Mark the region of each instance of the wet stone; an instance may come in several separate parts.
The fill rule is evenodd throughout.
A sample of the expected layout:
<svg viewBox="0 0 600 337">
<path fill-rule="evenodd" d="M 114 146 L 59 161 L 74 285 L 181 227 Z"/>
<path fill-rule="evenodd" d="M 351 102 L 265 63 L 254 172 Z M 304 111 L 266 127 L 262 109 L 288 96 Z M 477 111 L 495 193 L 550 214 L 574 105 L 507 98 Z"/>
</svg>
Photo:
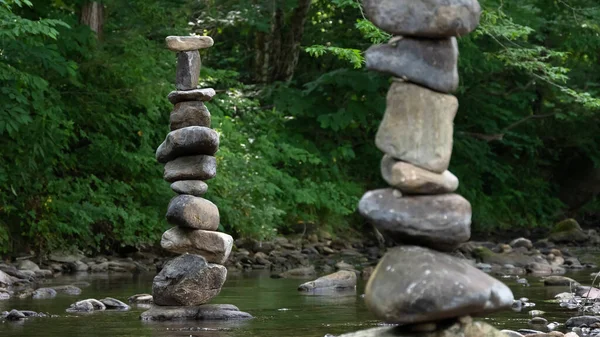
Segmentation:
<svg viewBox="0 0 600 337">
<path fill-rule="evenodd" d="M 209 48 L 213 46 L 214 42 L 212 38 L 208 36 L 168 36 L 166 39 L 166 43 L 168 48 L 173 51 L 192 51 L 196 50 Z"/>
<path fill-rule="evenodd" d="M 184 194 L 196 196 L 201 196 L 205 194 L 208 190 L 208 186 L 205 182 L 198 180 L 184 180 L 175 182 L 170 186 L 173 191 L 179 194 Z"/>
<path fill-rule="evenodd" d="M 177 103 L 174 107 L 174 109 L 170 115 L 170 128 L 172 131 L 186 127 L 193 126 L 199 126 L 210 127 L 211 123 L 211 114 L 203 102 L 199 101 L 189 101 Z"/>
<path fill-rule="evenodd" d="M 410 324 L 428 322 L 434 322 L 445 319 L 473 315 L 484 315 L 511 307 L 514 299 L 511 291 L 506 285 L 474 267 L 466 260 L 453 257 L 447 254 L 416 246 L 401 246 L 389 250 L 379 263 L 368 283 L 365 292 L 365 301 L 369 309 L 378 318 L 389 323 Z"/>
<path fill-rule="evenodd" d="M 203 89 L 196 89 L 184 91 L 174 91 L 168 94 L 168 99 L 172 104 L 176 104 L 182 102 L 193 101 L 197 101 L 206 102 L 211 100 L 215 96 L 216 92 L 211 88 L 207 88 Z"/>
<path fill-rule="evenodd" d="M 201 59 L 198 51 L 184 51 L 177 54 L 176 83 L 176 90 L 191 90 L 197 87 L 199 80 L 201 65 Z"/>
<path fill-rule="evenodd" d="M 162 321 L 202 320 L 240 320 L 253 318 L 250 314 L 241 311 L 235 306 L 227 304 L 207 304 L 199 306 L 173 307 L 154 306 L 149 310 L 141 314 L 140 318 L 143 320 Z"/>
<path fill-rule="evenodd" d="M 419 39 L 407 37 L 394 37 L 390 43 L 370 47 L 366 52 L 366 65 L 368 69 L 388 73 L 395 77 L 404 79 L 410 82 L 418 84 L 439 92 L 448 93 L 456 91 L 459 83 L 459 77 L 457 69 L 458 49 L 456 38 L 436 39 Z"/>
<path fill-rule="evenodd" d="M 384 235 L 399 243 L 423 245 L 437 250 L 450 251 L 470 238 L 471 206 L 469 202 L 458 194 L 447 194 L 428 196 L 396 196 L 393 188 L 370 191 L 365 194 L 360 201 L 358 208 L 361 215 L 374 225 Z"/>
<path fill-rule="evenodd" d="M 233 245 L 233 238 L 229 235 L 224 233 L 212 231 L 198 230 L 175 227 L 166 231 L 163 235 L 161 241 L 161 247 L 170 252 L 181 254 L 194 254 L 203 256 L 210 263 L 224 264 L 227 260 L 231 252 Z"/>
<path fill-rule="evenodd" d="M 414 36 L 436 38 L 455 36 L 463 36 L 471 32 L 478 26 L 481 13 L 481 8 L 477 0 L 421 0 L 417 1 L 397 0 L 362 0 L 366 16 L 374 25 L 391 34 L 396 35 Z"/>
<path fill-rule="evenodd" d="M 216 160 L 214 156 L 202 155 L 192 156 L 180 157 L 166 164 L 164 170 L 164 179 L 170 183 L 181 180 L 208 180 L 214 178 L 216 175 Z"/>
<path fill-rule="evenodd" d="M 158 148 L 156 152 L 156 158 L 159 163 L 166 163 L 179 157 L 195 155 L 213 155 L 217 152 L 219 145 L 219 136 L 217 132 L 207 127 L 195 126 L 191 126 L 172 131 L 168 134 L 164 142 Z"/>
<path fill-rule="evenodd" d="M 189 195 L 180 195 L 173 198 L 169 203 L 166 218 L 168 223 L 176 226 L 183 227 L 213 231 L 217 230 L 220 222 L 220 216 L 219 211 L 216 205 L 210 201 L 206 199 Z"/>
</svg>

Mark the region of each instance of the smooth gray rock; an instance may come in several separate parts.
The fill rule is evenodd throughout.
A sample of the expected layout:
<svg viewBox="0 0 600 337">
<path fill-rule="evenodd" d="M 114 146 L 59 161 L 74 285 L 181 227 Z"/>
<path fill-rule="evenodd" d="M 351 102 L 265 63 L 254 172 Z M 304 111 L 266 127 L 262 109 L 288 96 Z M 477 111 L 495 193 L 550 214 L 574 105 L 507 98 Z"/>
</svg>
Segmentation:
<svg viewBox="0 0 600 337">
<path fill-rule="evenodd" d="M 202 256 L 189 254 L 185 254 L 175 258 L 167 263 L 158 275 L 154 278 L 153 285 L 153 296 L 154 304 L 165 306 L 194 306 L 204 304 L 213 298 L 218 295 L 226 279 L 227 270 L 224 266 L 215 264 L 209 264 Z"/>
<path fill-rule="evenodd" d="M 81 260 L 85 258 L 85 256 L 79 252 L 73 253 L 58 251 L 52 253 L 47 257 L 51 261 L 65 263 L 74 263 Z"/>
<path fill-rule="evenodd" d="M 202 198 L 189 195 L 180 195 L 173 198 L 169 203 L 166 218 L 168 223 L 176 226 L 213 231 L 217 230 L 220 222 L 220 217 L 218 207 L 210 201 Z"/>
<path fill-rule="evenodd" d="M 16 321 L 25 319 L 27 317 L 23 313 L 15 309 L 12 309 L 5 318 L 10 321 Z"/>
<path fill-rule="evenodd" d="M 569 286 L 576 287 L 580 286 L 580 283 L 573 279 L 568 277 L 555 275 L 556 276 L 549 276 L 545 278 L 544 279 L 544 285 L 547 286 Z"/>
<path fill-rule="evenodd" d="M 407 37 L 395 37 L 388 44 L 374 45 L 367 50 L 365 55 L 367 69 L 388 73 L 395 77 L 404 79 L 410 82 L 418 84 L 439 92 L 450 93 L 457 90 L 459 83 L 459 77 L 457 69 L 458 54 L 458 46 L 455 38 L 437 39 L 419 39 Z"/>
<path fill-rule="evenodd" d="M 458 194 L 446 194 L 430 196 L 411 196 L 397 197 L 392 188 L 370 191 L 365 194 L 360 201 L 358 208 L 360 213 L 381 232 L 399 243 L 424 245 L 439 250 L 450 251 L 469 239 L 470 235 L 471 211 L 471 204 Z"/>
<path fill-rule="evenodd" d="M 199 306 L 175 307 L 168 307 L 154 306 L 149 310 L 141 314 L 140 318 L 143 320 L 158 321 L 165 321 L 198 320 L 234 320 L 249 319 L 253 318 L 250 314 L 241 311 L 235 306 L 227 304 L 207 304 Z"/>
<path fill-rule="evenodd" d="M 208 186 L 205 182 L 198 180 L 186 180 L 182 181 L 178 181 L 171 184 L 171 189 L 175 192 L 179 194 L 184 194 L 191 195 L 199 197 L 205 194 L 208 190 Z"/>
<path fill-rule="evenodd" d="M 35 263 L 29 260 L 22 260 L 17 263 L 17 269 L 22 270 L 28 270 L 32 271 L 37 272 L 41 270 L 39 266 Z"/>
<path fill-rule="evenodd" d="M 167 163 L 164 168 L 164 179 L 168 182 L 173 182 L 181 180 L 208 180 L 214 178 L 216 175 L 216 160 L 215 156 L 201 155 L 193 156 L 180 157 Z"/>
<path fill-rule="evenodd" d="M 199 126 L 210 127 L 211 123 L 211 114 L 203 102 L 199 101 L 189 101 L 185 102 L 182 102 L 175 104 L 174 108 L 170 115 L 170 130 L 175 130 L 190 126 Z"/>
<path fill-rule="evenodd" d="M 434 331 L 421 331 L 426 329 L 426 325 L 417 326 L 379 327 L 340 335 L 337 337 L 508 337 L 490 325 L 482 322 L 456 323 L 445 328 L 445 325 L 441 325 L 442 328 L 436 327 Z"/>
<path fill-rule="evenodd" d="M 81 294 L 82 290 L 79 288 L 75 286 L 71 285 L 66 285 L 62 286 L 57 286 L 53 288 L 57 293 L 62 293 L 64 294 L 76 296 Z"/>
<path fill-rule="evenodd" d="M 213 155 L 217 152 L 219 145 L 219 136 L 217 132 L 207 127 L 195 126 L 191 126 L 172 131 L 168 134 L 164 142 L 158 148 L 156 152 L 156 158 L 159 163 L 166 163 L 179 157 L 197 155 Z"/>
<path fill-rule="evenodd" d="M 473 315 L 485 315 L 495 311 L 511 308 L 514 299 L 511 291 L 506 285 L 474 267 L 464 260 L 442 253 L 418 246 L 401 246 L 389 250 L 380 261 L 366 287 L 365 294 L 365 302 L 372 313 L 378 318 L 389 323 L 411 324 L 426 322 L 434 322 L 445 319 Z"/>
<path fill-rule="evenodd" d="M 199 52 L 196 50 L 194 51 L 184 51 L 177 54 L 176 83 L 177 90 L 189 90 L 196 89 L 198 84 L 201 66 L 201 60 Z"/>
<path fill-rule="evenodd" d="M 375 143 L 380 150 L 394 158 L 436 173 L 442 173 L 447 170 L 451 158 L 453 142 L 453 121 L 458 108 L 458 100 L 453 96 L 439 93 L 417 85 L 399 81 L 394 81 L 389 89 L 387 97 L 387 108 L 377 133 Z"/>
<path fill-rule="evenodd" d="M 179 227 L 175 227 L 164 232 L 161 241 L 161 247 L 166 250 L 174 253 L 183 254 L 187 253 L 201 255 L 210 263 L 224 264 L 227 260 L 231 252 L 233 245 L 233 239 L 230 235 L 223 233 L 214 231 L 198 230 L 183 228 Z"/>
<path fill-rule="evenodd" d="M 38 288 L 33 292 L 32 297 L 34 299 L 51 299 L 57 296 L 57 292 L 55 289 L 49 288 Z"/>
<path fill-rule="evenodd" d="M 569 328 L 575 327 L 579 327 L 583 325 L 591 326 L 592 324 L 596 324 L 600 323 L 600 317 L 594 316 L 575 316 L 577 317 L 572 317 L 567 320 L 565 324 L 566 327 Z"/>
<path fill-rule="evenodd" d="M 149 304 L 153 303 L 153 298 L 151 294 L 136 294 L 129 297 L 128 300 L 129 303 L 138 304 Z"/>
<path fill-rule="evenodd" d="M 11 276 L 4 272 L 5 271 L 0 270 L 0 286 L 10 286 L 13 284 L 13 280 Z"/>
<path fill-rule="evenodd" d="M 471 32 L 478 26 L 481 13 L 481 8 L 477 0 L 421 0 L 417 1 L 411 0 L 363 0 L 363 5 L 366 16 L 373 24 L 385 31 L 394 35 L 414 36 L 436 38 L 455 36 L 463 36 Z"/>
<path fill-rule="evenodd" d="M 121 301 L 114 298 L 108 297 L 107 298 L 101 299 L 100 302 L 105 305 L 106 309 L 126 310 L 130 310 L 130 306 Z"/>
<path fill-rule="evenodd" d="M 445 171 L 441 174 L 432 172 L 426 170 L 408 163 L 396 160 L 392 157 L 388 155 L 384 155 L 381 164 L 381 174 L 385 181 L 392 186 L 407 194 L 439 194 L 455 192 L 459 185 L 459 179 L 449 171 Z"/>
<path fill-rule="evenodd" d="M 181 102 L 194 101 L 199 101 L 203 102 L 210 101 L 214 97 L 216 93 L 214 89 L 210 88 L 206 88 L 204 89 L 196 89 L 184 91 L 174 91 L 168 94 L 168 99 L 172 104 L 176 104 Z"/>
<path fill-rule="evenodd" d="M 212 38 L 208 36 L 169 36 L 165 38 L 167 48 L 173 51 L 190 51 L 209 48 L 213 46 L 214 42 Z"/>
<path fill-rule="evenodd" d="M 300 267 L 288 270 L 284 272 L 279 274 L 278 276 L 282 278 L 303 278 L 317 274 L 313 265 L 306 267 Z"/>
<path fill-rule="evenodd" d="M 528 250 L 533 248 L 533 244 L 531 241 L 531 240 L 524 238 L 518 238 L 513 240 L 508 244 L 513 248 L 517 248 L 522 247 L 528 249 Z"/>
<path fill-rule="evenodd" d="M 73 313 L 87 312 L 98 311 L 103 311 L 107 308 L 103 303 L 95 299 L 87 299 L 76 302 L 70 305 L 70 307 L 66 309 L 66 312 Z"/>
<path fill-rule="evenodd" d="M 319 278 L 313 281 L 308 282 L 301 284 L 298 288 L 299 291 L 305 291 L 309 292 L 314 291 L 321 289 L 331 288 L 338 289 L 347 289 L 356 287 L 357 280 L 356 273 L 352 271 L 345 270 L 341 270 L 331 274 L 327 275 Z"/>
</svg>

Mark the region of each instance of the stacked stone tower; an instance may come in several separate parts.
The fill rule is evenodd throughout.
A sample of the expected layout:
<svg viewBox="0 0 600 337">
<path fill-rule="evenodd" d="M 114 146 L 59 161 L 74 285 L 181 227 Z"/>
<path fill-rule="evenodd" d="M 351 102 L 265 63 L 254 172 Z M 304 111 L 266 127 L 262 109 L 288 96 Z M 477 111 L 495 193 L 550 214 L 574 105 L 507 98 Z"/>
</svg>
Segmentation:
<svg viewBox="0 0 600 337">
<path fill-rule="evenodd" d="M 213 318 L 245 318 L 249 315 L 239 312 L 231 315 L 233 306 L 220 307 L 216 306 L 201 306 L 219 294 L 227 275 L 227 270 L 223 265 L 228 258 L 233 244 L 233 237 L 224 233 L 217 232 L 220 222 L 219 210 L 215 204 L 201 197 L 207 192 L 208 186 L 205 181 L 214 178 L 216 174 L 216 160 L 214 156 L 219 146 L 219 134 L 210 128 L 211 115 L 204 103 L 212 99 L 215 94 L 213 89 L 197 89 L 201 65 L 199 49 L 208 48 L 214 44 L 212 38 L 205 36 L 189 36 L 181 37 L 171 36 L 166 38 L 167 47 L 171 50 L 177 52 L 176 91 L 170 93 L 167 99 L 175 106 L 170 116 L 170 127 L 171 131 L 155 153 L 157 161 L 164 164 L 164 179 L 171 184 L 171 188 L 177 195 L 169 203 L 166 216 L 167 222 L 175 227 L 168 230 L 162 236 L 161 245 L 165 250 L 182 255 L 166 263 L 161 272 L 153 280 L 153 297 L 155 308 L 142 317 L 150 319 L 156 318 L 165 319 L 175 314 L 176 318 L 207 319 L 198 317 L 199 313 L 210 311 L 209 316 Z M 188 307 L 185 311 L 179 313 L 171 311 L 171 315 L 164 313 L 167 308 L 174 306 Z M 214 314 L 225 311 L 230 314 Z M 197 310 L 189 309 L 197 306 Z"/>
<path fill-rule="evenodd" d="M 382 176 L 391 187 L 367 192 L 359 203 L 359 212 L 388 239 L 402 245 L 392 249 L 383 257 L 367 285 L 365 299 L 368 307 L 377 317 L 386 322 L 411 325 L 450 320 L 472 315 L 480 315 L 511 306 L 513 302 L 512 292 L 502 283 L 477 269 L 467 262 L 447 254 L 470 238 L 471 204 L 455 192 L 460 182 L 448 169 L 452 151 L 453 135 L 453 121 L 458 109 L 457 98 L 449 94 L 457 89 L 459 80 L 457 70 L 458 50 L 456 37 L 470 33 L 478 25 L 481 10 L 477 0 L 363 0 L 365 14 L 378 27 L 394 36 L 387 44 L 373 46 L 366 51 L 367 68 L 387 73 L 394 77 L 387 96 L 387 107 L 376 137 L 376 145 L 384 154 L 381 163 Z"/>
</svg>

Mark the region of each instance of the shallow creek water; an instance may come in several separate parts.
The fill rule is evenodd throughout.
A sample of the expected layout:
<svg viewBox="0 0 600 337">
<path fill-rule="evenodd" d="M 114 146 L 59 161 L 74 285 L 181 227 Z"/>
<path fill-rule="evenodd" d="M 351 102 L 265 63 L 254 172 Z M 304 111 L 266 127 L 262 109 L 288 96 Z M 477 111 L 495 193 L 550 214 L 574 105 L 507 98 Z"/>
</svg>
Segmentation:
<svg viewBox="0 0 600 337">
<path fill-rule="evenodd" d="M 79 281 L 92 283 L 78 296 L 59 295 L 53 300 L 13 299 L 0 302 L 0 311 L 16 309 L 49 313 L 56 317 L 34 318 L 15 323 L 10 322 L 0 323 L 0 337 L 33 336 L 71 337 L 75 336 L 98 337 L 184 336 L 213 337 L 253 336 L 270 337 L 297 337 L 310 336 L 321 337 L 327 334 L 338 334 L 377 326 L 378 322 L 367 310 L 361 295 L 364 289 L 364 282 L 360 281 L 355 294 L 337 297 L 304 295 L 296 291 L 297 286 L 304 281 L 296 279 L 272 279 L 267 272 L 230 274 L 221 293 L 212 303 L 230 303 L 254 315 L 256 319 L 240 322 L 187 322 L 183 323 L 157 322 L 141 322 L 139 316 L 146 308 L 133 306 L 131 311 L 121 312 L 109 311 L 86 314 L 69 314 L 64 311 L 70 304 L 82 299 L 112 297 L 126 301 L 129 296 L 138 293 L 151 293 L 152 275 L 124 275 L 114 274 L 66 276 L 50 280 L 45 286 L 70 284 Z M 501 329 L 511 329 L 528 328 L 527 323 L 530 317 L 528 311 L 533 309 L 546 311 L 545 318 L 562 323 L 576 312 L 560 308 L 558 304 L 542 302 L 567 289 L 563 287 L 544 287 L 539 277 L 526 276 L 530 283 L 528 287 L 521 286 L 513 279 L 503 279 L 513 290 L 516 298 L 527 297 L 537 305 L 533 308 L 528 308 L 520 312 L 507 311 L 480 318 Z M 565 275 L 587 284 L 591 284 L 590 269 Z"/>
</svg>

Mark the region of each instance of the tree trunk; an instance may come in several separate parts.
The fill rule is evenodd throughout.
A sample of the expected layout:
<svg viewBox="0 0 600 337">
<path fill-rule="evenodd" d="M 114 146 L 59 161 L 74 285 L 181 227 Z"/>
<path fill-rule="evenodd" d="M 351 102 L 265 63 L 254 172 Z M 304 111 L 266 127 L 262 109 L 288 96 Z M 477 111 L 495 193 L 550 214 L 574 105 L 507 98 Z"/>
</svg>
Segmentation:
<svg viewBox="0 0 600 337">
<path fill-rule="evenodd" d="M 281 81 L 288 82 L 293 78 L 294 72 L 297 65 L 301 49 L 300 48 L 304 32 L 304 27 L 310 8 L 311 0 L 298 0 L 297 5 L 287 18 L 281 4 L 274 2 L 273 6 L 270 13 L 271 17 L 271 30 L 267 33 L 258 33 L 255 39 L 257 50 L 257 54 L 255 58 L 255 80 L 260 83 L 271 83 L 277 81 Z"/>
<path fill-rule="evenodd" d="M 80 21 L 83 24 L 87 25 L 90 29 L 96 33 L 98 39 L 102 38 L 103 29 L 104 21 L 104 7 L 100 2 L 96 1 L 88 1 L 83 4 L 81 12 Z"/>
</svg>

